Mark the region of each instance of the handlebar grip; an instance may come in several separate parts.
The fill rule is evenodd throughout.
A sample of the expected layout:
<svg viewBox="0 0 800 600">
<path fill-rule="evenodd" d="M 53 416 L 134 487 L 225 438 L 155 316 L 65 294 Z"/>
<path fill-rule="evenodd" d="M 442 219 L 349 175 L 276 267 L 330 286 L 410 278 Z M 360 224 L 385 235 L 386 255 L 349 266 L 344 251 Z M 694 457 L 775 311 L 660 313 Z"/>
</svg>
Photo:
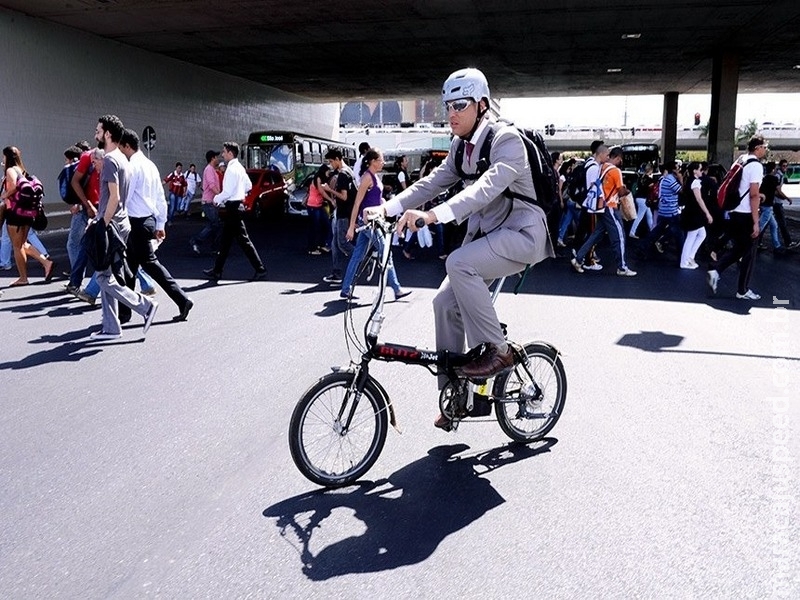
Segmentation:
<svg viewBox="0 0 800 600">
<path fill-rule="evenodd" d="M 426 224 L 424 218 L 420 217 L 416 219 L 415 224 L 416 228 L 419 229 L 423 228 Z"/>
</svg>

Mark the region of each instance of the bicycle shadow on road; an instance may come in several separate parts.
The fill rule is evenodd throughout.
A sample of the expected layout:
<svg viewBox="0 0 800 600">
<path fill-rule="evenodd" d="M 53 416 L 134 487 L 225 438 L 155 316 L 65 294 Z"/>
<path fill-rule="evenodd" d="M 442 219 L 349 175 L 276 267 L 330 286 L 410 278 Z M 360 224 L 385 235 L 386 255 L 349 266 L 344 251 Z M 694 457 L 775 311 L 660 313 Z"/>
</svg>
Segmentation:
<svg viewBox="0 0 800 600">
<path fill-rule="evenodd" d="M 465 444 L 445 445 L 432 448 L 426 456 L 404 467 L 385 479 L 338 490 L 317 490 L 279 502 L 263 511 L 264 517 L 275 518 L 282 535 L 297 551 L 302 562 L 302 571 L 310 580 L 319 581 L 346 574 L 377 572 L 418 563 L 430 557 L 444 539 L 467 526 L 506 501 L 483 475 L 499 467 L 546 453 L 557 442 L 557 438 L 547 438 L 531 446 L 513 443 L 483 452 L 458 455 L 470 448 Z M 336 523 L 343 513 L 350 512 L 366 529 L 362 534 L 337 539 L 337 532 L 354 530 Z M 332 522 L 322 527 L 327 518 Z"/>
</svg>

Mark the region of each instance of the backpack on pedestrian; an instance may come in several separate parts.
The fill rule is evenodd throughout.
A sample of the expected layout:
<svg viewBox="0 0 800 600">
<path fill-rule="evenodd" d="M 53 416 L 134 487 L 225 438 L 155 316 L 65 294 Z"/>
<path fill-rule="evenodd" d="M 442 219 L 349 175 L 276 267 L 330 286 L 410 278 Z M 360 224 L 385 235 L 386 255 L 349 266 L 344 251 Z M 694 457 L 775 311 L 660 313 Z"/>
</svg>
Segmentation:
<svg viewBox="0 0 800 600">
<path fill-rule="evenodd" d="M 74 175 L 78 167 L 79 161 L 75 161 L 63 167 L 58 176 L 59 193 L 62 200 L 69 205 L 76 205 L 81 204 L 81 201 L 71 184 Z M 94 170 L 94 165 L 91 164 L 88 172 L 81 178 L 80 186 L 84 189 L 89 177 Z"/>
<path fill-rule="evenodd" d="M 749 190 L 743 195 L 739 195 L 739 185 L 741 182 L 743 171 L 745 166 L 753 162 L 758 162 L 758 158 L 751 158 L 744 162 L 737 160 L 725 176 L 719 187 L 717 194 L 717 201 L 720 208 L 724 211 L 731 211 L 737 207 L 749 192 Z"/>
<path fill-rule="evenodd" d="M 588 189 L 586 183 L 586 160 L 582 163 L 575 166 L 570 174 L 570 177 L 567 183 L 567 191 L 570 198 L 576 203 L 582 205 L 585 200 L 588 193 Z"/>
<path fill-rule="evenodd" d="M 541 135 L 536 131 L 514 127 L 522 139 L 530 167 L 532 181 L 536 195 L 536 199 L 512 191 L 508 188 L 502 193 L 507 197 L 532 203 L 538 206 L 547 214 L 555 205 L 560 204 L 558 193 L 558 174 L 554 168 L 551 155 Z M 494 137 L 499 129 L 505 126 L 513 126 L 513 124 L 503 121 L 498 121 L 490 126 L 479 152 L 478 168 L 476 174 L 466 174 L 463 170 L 462 165 L 466 142 L 462 139 L 456 148 L 455 161 L 456 169 L 462 180 L 476 180 L 490 167 L 490 150 Z"/>
<path fill-rule="evenodd" d="M 39 213 L 43 211 L 43 203 L 44 189 L 40 180 L 34 176 L 24 172 L 18 176 L 16 190 L 11 208 L 11 212 L 19 219 L 33 223 Z"/>
</svg>

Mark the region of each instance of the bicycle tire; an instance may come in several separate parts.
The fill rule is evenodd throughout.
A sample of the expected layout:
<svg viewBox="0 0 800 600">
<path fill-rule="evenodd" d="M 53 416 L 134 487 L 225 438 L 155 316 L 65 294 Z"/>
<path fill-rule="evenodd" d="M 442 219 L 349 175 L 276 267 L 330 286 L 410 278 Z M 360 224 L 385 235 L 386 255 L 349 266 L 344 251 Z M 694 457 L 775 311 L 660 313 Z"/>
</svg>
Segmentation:
<svg viewBox="0 0 800 600">
<path fill-rule="evenodd" d="M 497 420 L 504 433 L 517 442 L 528 443 L 539 441 L 551 431 L 562 414 L 566 399 L 567 387 L 566 374 L 558 351 L 547 343 L 534 342 L 526 345 L 524 350 L 529 362 L 527 368 L 519 364 L 509 371 L 496 378 L 493 389 L 493 396 L 498 399 L 495 404 Z M 541 395 L 535 399 L 530 395 L 537 387 L 541 390 Z"/>
<path fill-rule="evenodd" d="M 289 430 L 289 445 L 292 458 L 296 466 L 305 477 L 314 483 L 327 487 L 339 487 L 351 484 L 361 477 L 372 467 L 382 451 L 388 431 L 388 408 L 386 400 L 375 385 L 368 381 L 347 431 L 342 433 L 338 415 L 348 413 L 353 402 L 348 393 L 355 377 L 354 372 L 337 372 L 324 376 L 305 392 L 296 405 L 291 418 Z"/>
</svg>

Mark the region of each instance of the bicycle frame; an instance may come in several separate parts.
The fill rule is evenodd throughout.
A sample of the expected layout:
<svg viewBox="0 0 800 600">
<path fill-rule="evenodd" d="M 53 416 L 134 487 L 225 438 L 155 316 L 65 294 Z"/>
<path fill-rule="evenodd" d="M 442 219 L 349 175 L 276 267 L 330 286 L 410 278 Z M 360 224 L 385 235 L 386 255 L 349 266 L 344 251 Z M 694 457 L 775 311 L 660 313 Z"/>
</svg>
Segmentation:
<svg viewBox="0 0 800 600">
<path fill-rule="evenodd" d="M 460 378 L 455 369 L 472 361 L 480 352 L 480 346 L 467 353 L 459 353 L 446 350 L 433 350 L 392 343 L 379 343 L 378 339 L 385 316 L 383 312 L 388 275 L 388 264 L 394 227 L 382 218 L 377 218 L 357 230 L 362 231 L 369 228 L 384 238 L 383 253 L 380 259 L 381 271 L 377 293 L 372 302 L 370 316 L 365 327 L 365 339 L 368 350 L 362 355 L 358 370 L 362 377 L 356 378 L 356 389 L 362 390 L 368 376 L 370 361 L 374 359 L 386 362 L 399 362 L 406 364 L 423 366 L 434 372 L 434 368 L 447 375 L 450 380 L 454 382 Z M 496 301 L 507 277 L 502 277 L 497 280 L 491 292 L 493 305 Z M 469 383 L 470 388 L 469 398 L 471 403 L 473 383 Z M 359 378 L 363 382 L 358 386 Z M 502 324 L 504 331 L 506 326 Z"/>
<path fill-rule="evenodd" d="M 541 440 L 554 426 L 561 414 L 566 396 L 566 376 L 557 350 L 545 342 L 532 342 L 522 345 L 508 342 L 514 353 L 514 367 L 479 383 L 473 383 L 464 377 L 461 368 L 485 350 L 484 344 L 464 354 L 443 350 L 429 350 L 401 344 L 379 342 L 391 249 L 391 237 L 394 227 L 381 220 L 360 229 L 371 228 L 372 235 L 382 235 L 384 243 L 379 286 L 364 326 L 364 340 L 359 342 L 352 318 L 351 306 L 345 313 L 345 333 L 347 341 L 356 344 L 360 359 L 351 356 L 350 364 L 322 377 L 305 392 L 296 405 L 290 422 L 289 443 L 293 461 L 306 478 L 325 487 L 339 487 L 356 481 L 372 467 L 383 449 L 389 424 L 398 431 L 393 404 L 384 388 L 368 371 L 371 360 L 392 361 L 422 366 L 440 378 L 439 408 L 448 425 L 441 428 L 453 431 L 466 417 L 474 422 L 496 421 L 505 434 L 515 441 L 527 444 Z M 496 302 L 505 278 L 498 280 L 491 294 L 492 302 Z"/>
</svg>

